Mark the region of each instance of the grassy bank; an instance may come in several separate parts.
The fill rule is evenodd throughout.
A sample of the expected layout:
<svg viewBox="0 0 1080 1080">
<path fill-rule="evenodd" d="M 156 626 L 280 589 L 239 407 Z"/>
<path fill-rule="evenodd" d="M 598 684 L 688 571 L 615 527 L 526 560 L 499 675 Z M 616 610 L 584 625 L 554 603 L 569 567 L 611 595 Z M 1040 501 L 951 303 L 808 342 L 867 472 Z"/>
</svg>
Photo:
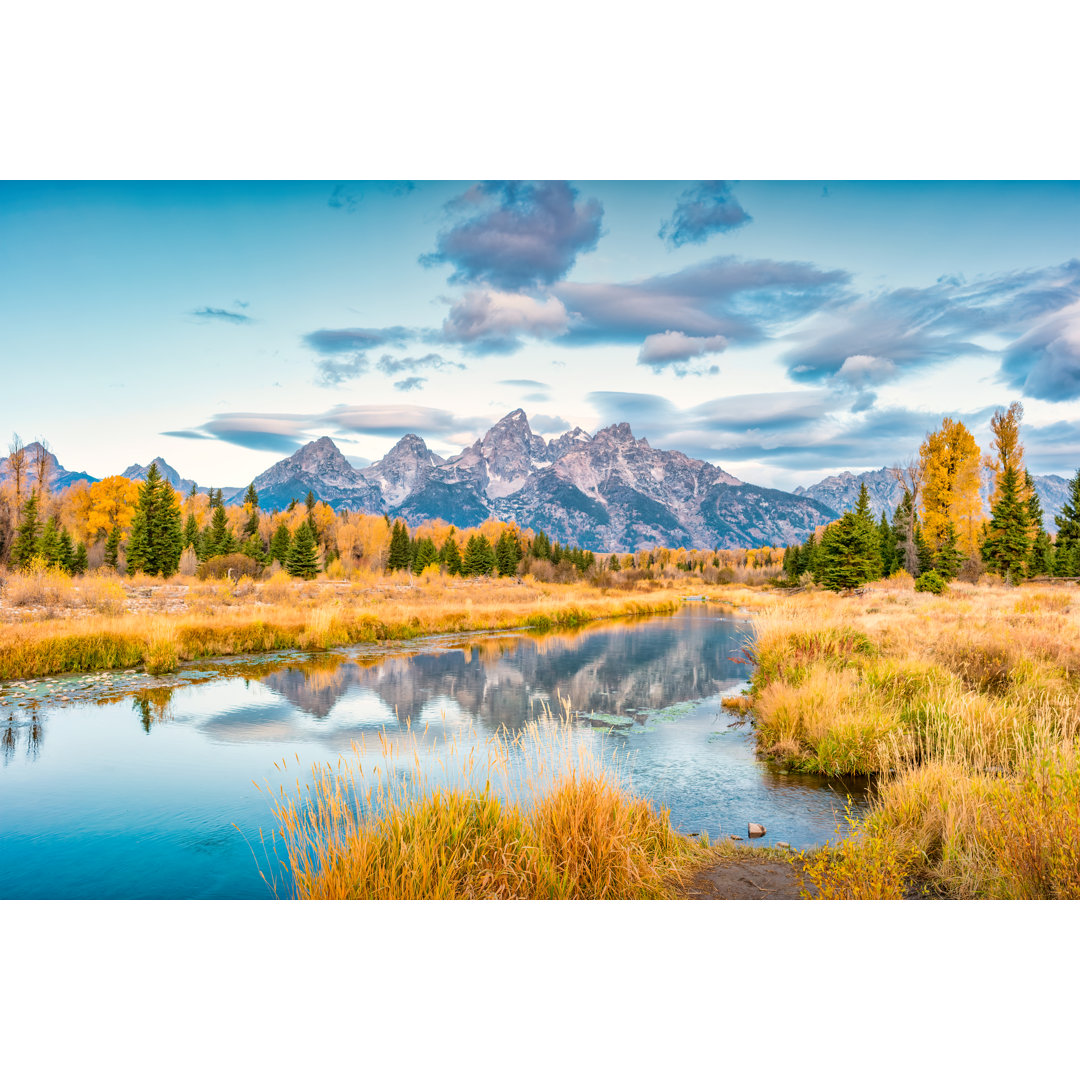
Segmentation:
<svg viewBox="0 0 1080 1080">
<path fill-rule="evenodd" d="M 545 630 L 579 626 L 596 619 L 675 611 L 686 588 L 661 587 L 619 595 L 583 584 L 559 585 L 476 580 L 448 587 L 437 579 L 415 586 L 390 585 L 384 590 L 277 582 L 238 588 L 230 582 L 190 588 L 178 610 L 99 613 L 0 624 L 0 680 L 140 666 L 155 674 L 173 671 L 183 661 L 284 649 L 317 649 L 384 640 L 406 640 L 430 634 L 530 627 Z"/>
<path fill-rule="evenodd" d="M 921 894 L 960 897 L 1080 897 L 1080 774 L 1076 749 L 1080 735 L 1080 624 L 1072 587 L 995 588 L 954 585 L 943 598 L 916 594 L 902 581 L 879 583 L 858 597 L 812 592 L 766 602 L 755 615 L 757 666 L 749 702 L 755 719 L 759 748 L 794 770 L 830 775 L 873 774 L 881 780 L 869 815 L 848 838 L 806 861 L 807 875 L 824 897 L 891 898 Z"/>
<path fill-rule="evenodd" d="M 280 887 L 273 865 L 265 878 L 274 888 L 300 899 L 643 899 L 681 896 L 691 875 L 713 858 L 706 842 L 695 842 L 672 831 L 667 814 L 626 793 L 617 772 L 573 741 L 570 725 L 549 721 L 531 726 L 512 742 L 493 736 L 482 751 L 460 751 L 453 741 L 438 748 L 438 766 L 421 764 L 425 751 L 414 737 L 395 743 L 383 737 L 376 749 L 360 746 L 335 769 L 316 766 L 309 782 L 273 793 L 279 828 L 273 840 L 284 873 Z"/>
</svg>

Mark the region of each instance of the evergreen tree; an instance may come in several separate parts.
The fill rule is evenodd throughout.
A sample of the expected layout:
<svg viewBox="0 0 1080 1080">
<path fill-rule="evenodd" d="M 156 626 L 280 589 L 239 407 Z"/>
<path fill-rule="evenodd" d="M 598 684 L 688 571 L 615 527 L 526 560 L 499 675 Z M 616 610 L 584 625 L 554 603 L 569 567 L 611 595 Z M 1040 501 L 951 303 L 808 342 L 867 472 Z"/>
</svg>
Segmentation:
<svg viewBox="0 0 1080 1080">
<path fill-rule="evenodd" d="M 867 551 L 870 562 L 870 580 L 880 578 L 882 574 L 881 536 L 875 523 L 871 512 L 868 491 L 864 481 L 860 487 L 860 492 L 854 514 L 861 548 Z"/>
<path fill-rule="evenodd" d="M 963 562 L 958 548 L 959 536 L 955 523 L 949 518 L 946 525 L 945 535 L 941 547 L 936 556 L 934 567 L 943 579 L 947 581 L 955 579 Z"/>
<path fill-rule="evenodd" d="M 819 546 L 815 532 L 811 532 L 801 549 L 800 556 L 800 578 L 803 573 L 809 572 L 816 579 L 818 563 Z"/>
<path fill-rule="evenodd" d="M 88 569 L 88 555 L 85 543 L 80 541 L 75 550 L 72 563 L 72 574 L 85 574 Z"/>
<path fill-rule="evenodd" d="M 278 526 L 272 537 L 269 550 L 269 559 L 271 563 L 275 561 L 284 568 L 292 542 L 292 536 L 286 523 L 282 521 Z"/>
<path fill-rule="evenodd" d="M 319 565 L 317 546 L 315 538 L 306 519 L 297 529 L 285 561 L 285 568 L 291 576 L 312 580 L 317 576 Z"/>
<path fill-rule="evenodd" d="M 63 567 L 67 572 L 72 574 L 76 572 L 74 567 L 76 550 L 71 535 L 65 526 L 60 530 L 59 541 L 59 565 Z"/>
<path fill-rule="evenodd" d="M 988 568 L 1015 583 L 1025 577 L 1031 546 L 1030 530 L 1026 502 L 1020 499 L 1020 478 L 1016 469 L 1008 465 L 1001 474 L 991 518 L 982 545 L 982 556 Z"/>
<path fill-rule="evenodd" d="M 1080 552 L 1080 467 L 1070 481 L 1068 497 L 1060 512 L 1054 519 L 1057 530 L 1055 545 L 1055 573 L 1059 576 L 1073 576 L 1076 572 L 1074 565 Z"/>
<path fill-rule="evenodd" d="M 293 497 L 286 508 L 286 512 L 291 513 L 295 508 L 297 504 L 297 500 Z"/>
<path fill-rule="evenodd" d="M 463 558 L 462 575 L 469 576 L 490 575 L 495 569 L 495 555 L 490 543 L 482 533 L 475 533 L 467 542 Z"/>
<path fill-rule="evenodd" d="M 257 492 L 253 480 L 249 485 L 245 492 L 243 502 L 245 506 L 249 505 L 254 510 L 259 509 L 259 501 Z"/>
<path fill-rule="evenodd" d="M 882 568 L 882 576 L 889 577 L 900 567 L 900 549 L 895 531 L 888 521 L 886 513 L 882 511 L 881 517 L 878 527 Z"/>
<path fill-rule="evenodd" d="M 48 519 L 42 531 L 38 541 L 38 553 L 50 567 L 57 567 L 61 565 L 60 531 L 58 520 L 55 515 Z"/>
<path fill-rule="evenodd" d="M 917 576 L 921 576 L 935 568 L 936 554 L 923 532 L 920 525 L 916 525 L 914 540 L 915 549 L 917 557 Z"/>
<path fill-rule="evenodd" d="M 856 587 L 876 577 L 880 572 L 880 545 L 871 519 L 869 531 L 857 513 L 846 512 L 840 520 L 829 525 L 824 531 L 817 553 L 816 581 L 834 591 Z"/>
<path fill-rule="evenodd" d="M 411 564 L 410 539 L 406 525 L 399 517 L 394 523 L 388 552 L 387 569 L 392 572 L 397 570 L 409 568 Z"/>
<path fill-rule="evenodd" d="M 460 575 L 462 571 L 462 557 L 454 536 L 450 534 L 439 553 L 440 564 L 444 566 L 448 574 Z"/>
<path fill-rule="evenodd" d="M 26 569 L 39 550 L 38 496 L 36 490 L 29 497 L 23 507 L 22 518 L 16 533 L 16 538 L 12 550 L 12 562 L 16 568 Z"/>
<path fill-rule="evenodd" d="M 536 558 L 545 559 L 549 559 L 551 554 L 551 544 L 549 539 L 543 531 L 539 531 L 535 536 L 532 542 L 531 549 L 532 555 Z"/>
<path fill-rule="evenodd" d="M 223 492 L 220 488 L 216 490 L 211 487 L 209 493 L 209 509 L 216 509 L 224 506 Z"/>
<path fill-rule="evenodd" d="M 621 565 L 619 557 L 617 554 L 613 553 L 610 557 L 608 565 L 608 568 L 613 571 L 618 571 L 621 569 Z"/>
<path fill-rule="evenodd" d="M 232 554 L 238 550 L 238 543 L 229 526 L 226 511 L 223 505 L 219 504 L 215 509 L 209 526 L 202 539 L 202 553 L 204 560 L 215 556 Z"/>
<path fill-rule="evenodd" d="M 176 572 L 183 547 L 183 534 L 179 502 L 173 489 L 161 476 L 156 463 L 152 463 L 140 490 L 127 551 L 128 573 L 133 574 L 138 571 L 151 575 L 169 576 Z"/>
<path fill-rule="evenodd" d="M 198 494 L 198 490 L 197 486 L 193 481 L 191 488 L 189 492 L 189 499 L 194 498 Z"/>
<path fill-rule="evenodd" d="M 104 564 L 115 570 L 118 566 L 119 553 L 122 535 L 120 526 L 117 523 L 110 532 L 107 539 L 104 551 Z"/>
<path fill-rule="evenodd" d="M 185 524 L 183 535 L 183 548 L 190 546 L 199 554 L 200 540 L 200 535 L 196 519 L 193 512 L 189 512 Z"/>
<path fill-rule="evenodd" d="M 420 575 L 427 566 L 439 564 L 439 553 L 430 537 L 425 537 L 417 542 L 412 564 L 412 572 Z"/>
<path fill-rule="evenodd" d="M 263 565 L 268 565 L 267 553 L 264 549 L 261 541 L 257 535 L 253 536 L 248 536 L 240 547 L 240 552 L 255 561 Z"/>
<path fill-rule="evenodd" d="M 893 520 L 893 531 L 896 538 L 898 551 L 898 566 L 914 577 L 920 575 L 918 546 L 915 541 L 915 534 L 918 523 L 914 497 L 910 491 L 906 490 L 894 513 Z"/>
<path fill-rule="evenodd" d="M 1033 542 L 1028 567 L 1028 576 L 1032 577 L 1050 575 L 1055 572 L 1055 556 L 1054 549 L 1049 536 L 1044 529 L 1039 529 Z"/>
<path fill-rule="evenodd" d="M 516 576 L 521 558 L 521 550 L 515 535 L 508 530 L 501 534 L 495 549 L 496 565 L 500 576 Z M 616 564 L 617 569 L 617 557 L 614 557 Z"/>
</svg>

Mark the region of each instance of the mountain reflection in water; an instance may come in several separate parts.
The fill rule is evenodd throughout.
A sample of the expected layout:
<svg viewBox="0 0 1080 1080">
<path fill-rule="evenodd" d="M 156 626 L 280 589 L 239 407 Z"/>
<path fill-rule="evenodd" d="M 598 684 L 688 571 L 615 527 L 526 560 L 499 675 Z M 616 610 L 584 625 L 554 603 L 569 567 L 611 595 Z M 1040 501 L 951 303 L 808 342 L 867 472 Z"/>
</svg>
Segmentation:
<svg viewBox="0 0 1080 1080">
<path fill-rule="evenodd" d="M 359 741 L 371 746 L 383 730 L 392 737 L 410 720 L 426 761 L 437 761 L 446 735 L 465 746 L 478 745 L 502 728 L 513 734 L 547 710 L 558 717 L 567 701 L 577 717 L 573 736 L 602 754 L 619 753 L 634 792 L 670 809 L 672 825 L 686 832 L 745 833 L 747 821 L 765 821 L 769 838 L 803 846 L 831 839 L 849 793 L 843 785 L 784 773 L 755 756 L 752 729 L 721 709 L 720 698 L 744 685 L 750 669 L 741 661 L 750 626 L 696 605 L 671 616 L 596 623 L 571 633 L 467 635 L 357 647 L 330 653 L 235 658 L 190 668 L 160 679 L 126 672 L 107 689 L 101 676 L 89 690 L 70 679 L 21 683 L 14 697 L 28 708 L 4 710 L 0 732 L 0 897 L 266 897 L 253 853 L 275 828 L 267 790 L 308 778 L 312 764 L 331 762 Z M 861 790 L 854 788 L 856 809 L 866 801 Z"/>
</svg>

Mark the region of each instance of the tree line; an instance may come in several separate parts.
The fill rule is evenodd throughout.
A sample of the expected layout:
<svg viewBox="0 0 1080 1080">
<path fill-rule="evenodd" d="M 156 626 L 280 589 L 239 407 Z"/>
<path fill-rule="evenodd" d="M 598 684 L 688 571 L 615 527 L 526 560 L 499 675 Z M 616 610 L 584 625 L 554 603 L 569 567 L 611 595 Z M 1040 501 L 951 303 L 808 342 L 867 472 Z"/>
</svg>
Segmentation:
<svg viewBox="0 0 1080 1080">
<path fill-rule="evenodd" d="M 1043 512 L 1030 471 L 1026 468 L 1019 429 L 1024 410 L 1018 401 L 1005 410 L 998 410 L 991 421 L 994 454 L 984 456 L 965 425 L 946 417 L 939 429 L 926 435 L 917 459 L 894 471 L 905 491 L 890 520 L 884 512 L 876 523 L 871 513 L 867 489 L 863 483 L 856 508 L 784 553 L 783 569 L 790 583 L 809 580 L 834 590 L 851 588 L 903 570 L 916 579 L 916 588 L 939 593 L 956 577 L 974 581 L 988 571 L 1011 583 L 1042 576 L 1080 577 L 1080 468 L 1070 483 L 1068 501 L 1054 520 L 1058 531 L 1053 539 L 1043 527 Z M 981 487 L 985 471 L 990 477 L 989 517 L 984 513 Z"/>
</svg>

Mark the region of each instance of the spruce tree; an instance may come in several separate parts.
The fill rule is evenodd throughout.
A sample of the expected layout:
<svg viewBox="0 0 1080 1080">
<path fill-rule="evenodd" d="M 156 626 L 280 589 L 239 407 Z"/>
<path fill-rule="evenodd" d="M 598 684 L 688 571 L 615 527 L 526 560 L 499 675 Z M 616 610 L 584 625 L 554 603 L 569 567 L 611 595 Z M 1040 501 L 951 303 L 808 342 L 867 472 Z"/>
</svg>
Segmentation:
<svg viewBox="0 0 1080 1080">
<path fill-rule="evenodd" d="M 880 578 L 882 574 L 881 536 L 875 523 L 871 512 L 868 491 L 864 481 L 860 487 L 860 492 L 854 514 L 860 547 L 867 552 L 869 563 L 869 580 Z"/>
<path fill-rule="evenodd" d="M 835 591 L 856 587 L 876 577 L 880 572 L 880 547 L 876 531 L 871 520 L 869 529 L 856 513 L 846 512 L 840 520 L 829 525 L 825 530 L 818 548 L 816 563 L 816 580 L 825 587 Z"/>
<path fill-rule="evenodd" d="M 496 564 L 500 576 L 516 576 L 521 558 L 521 550 L 515 535 L 508 530 L 501 534 L 495 550 Z"/>
<path fill-rule="evenodd" d="M 546 559 L 550 559 L 551 549 L 551 544 L 549 539 L 543 531 L 539 531 L 535 536 L 532 542 L 531 549 L 531 553 L 535 558 Z"/>
<path fill-rule="evenodd" d="M 88 555 L 85 543 L 80 541 L 75 550 L 72 565 L 72 574 L 85 574 L 88 569 Z"/>
<path fill-rule="evenodd" d="M 66 571 L 72 574 L 76 572 L 74 566 L 76 550 L 71 535 L 66 527 L 62 527 L 59 536 L 59 564 Z"/>
<path fill-rule="evenodd" d="M 950 581 L 955 579 L 959 571 L 962 561 L 958 546 L 959 537 L 955 523 L 950 519 L 947 524 L 946 531 L 941 548 L 936 555 L 934 567 L 943 579 Z"/>
<path fill-rule="evenodd" d="M 1015 583 L 1025 577 L 1031 547 L 1030 524 L 1028 519 L 1026 502 L 1019 497 L 1020 479 L 1017 470 L 1010 465 L 1002 472 L 990 520 L 982 546 L 982 556 L 988 568 Z"/>
<path fill-rule="evenodd" d="M 39 533 L 38 510 L 38 498 L 36 490 L 27 500 L 23 507 L 22 519 L 17 530 L 15 542 L 12 549 L 12 562 L 18 569 L 26 569 L 38 552 Z"/>
<path fill-rule="evenodd" d="M 285 562 L 285 568 L 290 575 L 310 580 L 316 578 L 319 568 L 317 546 L 314 535 L 305 519 L 297 529 Z"/>
<path fill-rule="evenodd" d="M 900 550 L 895 531 L 888 521 L 886 513 L 882 511 L 881 518 L 878 527 L 883 577 L 889 577 L 899 568 L 900 560 Z"/>
<path fill-rule="evenodd" d="M 917 576 L 921 576 L 935 568 L 936 554 L 924 534 L 920 525 L 916 525 L 914 540 L 914 544 L 917 557 Z"/>
<path fill-rule="evenodd" d="M 48 519 L 42 531 L 38 541 L 38 553 L 50 567 L 57 567 L 61 565 L 60 529 L 58 518 L 54 515 Z"/>
<path fill-rule="evenodd" d="M 413 574 L 421 574 L 426 567 L 439 564 L 439 553 L 430 537 L 425 537 L 417 542 L 411 567 Z"/>
<path fill-rule="evenodd" d="M 467 542 L 463 557 L 462 575 L 467 576 L 491 575 L 495 568 L 495 556 L 490 543 L 482 533 L 475 533 Z"/>
<path fill-rule="evenodd" d="M 1044 529 L 1039 529 L 1033 542 L 1028 567 L 1028 577 L 1051 575 L 1055 572 L 1055 565 L 1054 550 L 1049 536 Z"/>
<path fill-rule="evenodd" d="M 919 576 L 919 553 L 915 538 L 918 522 L 914 497 L 910 491 L 906 490 L 894 513 L 893 520 L 893 530 L 896 537 L 898 549 L 898 566 L 914 577 Z"/>
<path fill-rule="evenodd" d="M 445 542 L 439 553 L 439 563 L 445 567 L 448 574 L 455 575 L 460 575 L 462 571 L 462 557 L 454 536 L 451 534 Z"/>
<path fill-rule="evenodd" d="M 113 569 L 117 569 L 122 533 L 118 522 L 110 532 L 106 541 L 104 552 L 104 561 L 105 565 Z"/>
<path fill-rule="evenodd" d="M 612 571 L 619 571 L 621 568 L 620 557 L 614 553 L 609 557 L 608 568 Z M 785 556 L 786 558 L 786 551 Z"/>
<path fill-rule="evenodd" d="M 285 565 L 292 542 L 292 536 L 286 523 L 282 521 L 275 531 L 272 537 L 269 550 L 269 558 L 271 563 L 276 561 L 281 567 Z"/>
<path fill-rule="evenodd" d="M 392 572 L 397 570 L 410 568 L 411 563 L 410 540 L 407 528 L 404 522 L 400 518 L 395 520 L 388 552 L 387 569 Z"/>
<path fill-rule="evenodd" d="M 202 544 L 203 558 L 208 559 L 215 556 L 231 554 L 238 550 L 238 544 L 228 525 L 227 514 L 223 505 L 218 505 L 215 509 L 209 527 L 203 538 Z"/>
<path fill-rule="evenodd" d="M 185 524 L 183 535 L 183 544 L 184 548 L 191 546 L 199 555 L 200 538 L 200 534 L 195 516 L 193 512 L 189 512 Z"/>
<path fill-rule="evenodd" d="M 1057 530 L 1055 545 L 1055 573 L 1059 576 L 1073 576 L 1076 572 L 1074 565 L 1080 552 L 1080 467 L 1069 483 L 1068 497 L 1060 512 L 1054 519 Z"/>
<path fill-rule="evenodd" d="M 152 463 L 140 491 L 127 551 L 128 573 L 142 572 L 152 576 L 170 576 L 176 572 L 183 547 L 183 534 L 179 501 L 174 490 L 161 476 L 156 463 Z"/>
</svg>

